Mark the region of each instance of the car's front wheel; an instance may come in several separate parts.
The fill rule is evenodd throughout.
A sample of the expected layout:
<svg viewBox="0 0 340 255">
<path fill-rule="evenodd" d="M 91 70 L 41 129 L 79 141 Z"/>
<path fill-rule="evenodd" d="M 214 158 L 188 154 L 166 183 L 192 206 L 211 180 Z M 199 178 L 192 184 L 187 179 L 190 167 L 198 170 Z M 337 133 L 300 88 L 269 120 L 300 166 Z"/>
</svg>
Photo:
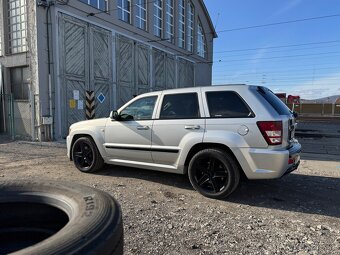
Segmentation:
<svg viewBox="0 0 340 255">
<path fill-rule="evenodd" d="M 221 150 L 217 149 L 204 149 L 193 156 L 189 164 L 188 174 L 190 181 L 192 185 L 198 192 L 207 197 L 214 198 L 223 198 L 228 196 L 235 190 L 239 183 L 240 175 L 239 168 L 233 157 L 229 154 Z"/>
<path fill-rule="evenodd" d="M 88 137 L 79 137 L 74 143 L 72 147 L 72 158 L 76 167 L 81 171 L 84 172 L 93 172 L 97 171 L 103 167 L 104 163 L 103 159 L 100 154 L 98 150 L 96 145 L 92 139 Z"/>
</svg>

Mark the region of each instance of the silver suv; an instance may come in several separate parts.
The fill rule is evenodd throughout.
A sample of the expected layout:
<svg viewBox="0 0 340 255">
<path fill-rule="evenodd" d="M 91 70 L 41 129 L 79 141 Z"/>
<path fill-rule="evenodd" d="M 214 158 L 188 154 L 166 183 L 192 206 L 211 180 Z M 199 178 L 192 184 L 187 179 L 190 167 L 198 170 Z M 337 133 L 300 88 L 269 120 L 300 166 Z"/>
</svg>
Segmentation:
<svg viewBox="0 0 340 255">
<path fill-rule="evenodd" d="M 106 118 L 79 122 L 72 125 L 67 138 L 67 154 L 81 172 L 93 172 L 99 170 L 105 163 L 182 174 L 187 174 L 193 187 L 206 197 L 219 198 L 226 197 L 234 191 L 239 184 L 240 174 L 244 175 L 249 179 L 271 179 L 278 178 L 296 169 L 300 162 L 300 156 L 301 146 L 294 137 L 294 133 L 296 124 L 294 115 L 281 100 L 265 87 L 241 85 L 227 85 L 223 86 L 198 87 L 160 91 L 143 94 L 133 99 L 118 110 L 111 112 L 110 117 Z"/>
</svg>

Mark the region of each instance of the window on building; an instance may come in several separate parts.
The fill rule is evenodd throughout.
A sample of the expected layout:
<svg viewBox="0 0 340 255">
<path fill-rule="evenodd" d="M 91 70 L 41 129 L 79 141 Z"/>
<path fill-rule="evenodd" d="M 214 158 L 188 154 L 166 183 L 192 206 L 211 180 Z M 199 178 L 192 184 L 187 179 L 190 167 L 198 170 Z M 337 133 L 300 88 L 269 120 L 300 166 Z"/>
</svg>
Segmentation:
<svg viewBox="0 0 340 255">
<path fill-rule="evenodd" d="M 205 58 L 206 56 L 206 40 L 202 25 L 201 26 L 201 22 L 198 22 L 197 31 L 197 54 L 202 57 Z"/>
<path fill-rule="evenodd" d="M 253 113 L 248 106 L 238 94 L 234 92 L 230 91 L 218 91 L 214 92 L 207 92 L 206 94 L 209 111 L 211 118 L 245 118 L 254 117 Z"/>
<path fill-rule="evenodd" d="M 162 8 L 163 0 L 156 0 L 154 3 L 154 35 L 158 37 L 162 37 L 163 16 L 163 12 Z"/>
<path fill-rule="evenodd" d="M 15 68 L 11 68 L 10 71 L 10 78 L 11 90 L 13 94 L 14 99 L 17 100 L 28 100 L 29 98 L 29 82 L 30 72 L 28 67 L 17 67 Z"/>
<path fill-rule="evenodd" d="M 191 52 L 193 52 L 194 33 L 194 8 L 192 3 L 190 1 L 187 6 L 187 50 Z"/>
<path fill-rule="evenodd" d="M 27 51 L 27 21 L 26 0 L 8 0 L 8 35 L 9 49 L 9 53 L 18 53 Z"/>
<path fill-rule="evenodd" d="M 160 115 L 160 119 L 178 119 L 199 118 L 200 116 L 199 108 L 198 97 L 196 93 L 186 93 L 184 94 L 165 95 L 163 101 Z"/>
<path fill-rule="evenodd" d="M 165 38 L 169 40 L 169 41 L 173 43 L 174 41 L 174 0 L 166 0 L 166 19 L 165 34 Z"/>
<path fill-rule="evenodd" d="M 136 5 L 136 18 L 135 23 L 136 27 L 137 27 L 143 30 L 147 30 L 147 0 L 137 0 Z"/>
<path fill-rule="evenodd" d="M 103 11 L 108 11 L 108 0 L 79 0 L 84 3 L 92 6 L 93 7 Z"/>
<path fill-rule="evenodd" d="M 118 0 L 118 13 L 119 19 L 128 23 L 131 23 L 131 0 Z"/>
<path fill-rule="evenodd" d="M 179 0 L 178 11 L 178 17 L 179 21 L 178 26 L 178 46 L 181 48 L 185 48 L 185 1 L 183 0 Z"/>
</svg>

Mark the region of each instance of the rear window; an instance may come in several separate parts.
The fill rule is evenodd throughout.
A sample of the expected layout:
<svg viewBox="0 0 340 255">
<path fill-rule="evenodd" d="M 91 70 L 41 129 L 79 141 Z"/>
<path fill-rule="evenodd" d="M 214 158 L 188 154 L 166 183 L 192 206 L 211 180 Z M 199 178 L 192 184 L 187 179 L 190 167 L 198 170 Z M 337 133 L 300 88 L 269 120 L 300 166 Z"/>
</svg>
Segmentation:
<svg viewBox="0 0 340 255">
<path fill-rule="evenodd" d="M 209 111 L 211 118 L 245 118 L 254 117 L 253 113 L 249 107 L 238 94 L 232 91 L 216 91 L 214 92 L 207 92 L 206 94 Z"/>
<path fill-rule="evenodd" d="M 291 115 L 291 113 L 289 109 L 273 92 L 267 88 L 263 87 L 258 87 L 257 90 L 260 95 L 276 110 L 279 115 Z"/>
</svg>

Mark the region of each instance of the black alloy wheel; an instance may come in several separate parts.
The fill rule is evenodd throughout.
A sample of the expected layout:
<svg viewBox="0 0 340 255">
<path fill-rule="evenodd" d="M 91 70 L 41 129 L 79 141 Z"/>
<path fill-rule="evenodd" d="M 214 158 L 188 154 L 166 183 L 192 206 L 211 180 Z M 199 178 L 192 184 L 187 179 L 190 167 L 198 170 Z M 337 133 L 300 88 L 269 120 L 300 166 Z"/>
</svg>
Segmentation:
<svg viewBox="0 0 340 255">
<path fill-rule="evenodd" d="M 98 170 L 103 167 L 104 163 L 104 162 L 98 150 L 96 145 L 92 139 L 88 137 L 81 137 L 76 140 L 72 148 L 72 158 L 76 167 L 81 171 L 84 172 L 94 172 Z"/>
<path fill-rule="evenodd" d="M 214 198 L 223 198 L 231 194 L 236 188 L 239 182 L 240 176 L 238 166 L 232 156 L 220 150 L 216 149 L 206 149 L 199 152 L 194 156 L 190 162 L 188 172 L 190 181 L 194 188 L 203 195 L 207 197 Z"/>
</svg>

